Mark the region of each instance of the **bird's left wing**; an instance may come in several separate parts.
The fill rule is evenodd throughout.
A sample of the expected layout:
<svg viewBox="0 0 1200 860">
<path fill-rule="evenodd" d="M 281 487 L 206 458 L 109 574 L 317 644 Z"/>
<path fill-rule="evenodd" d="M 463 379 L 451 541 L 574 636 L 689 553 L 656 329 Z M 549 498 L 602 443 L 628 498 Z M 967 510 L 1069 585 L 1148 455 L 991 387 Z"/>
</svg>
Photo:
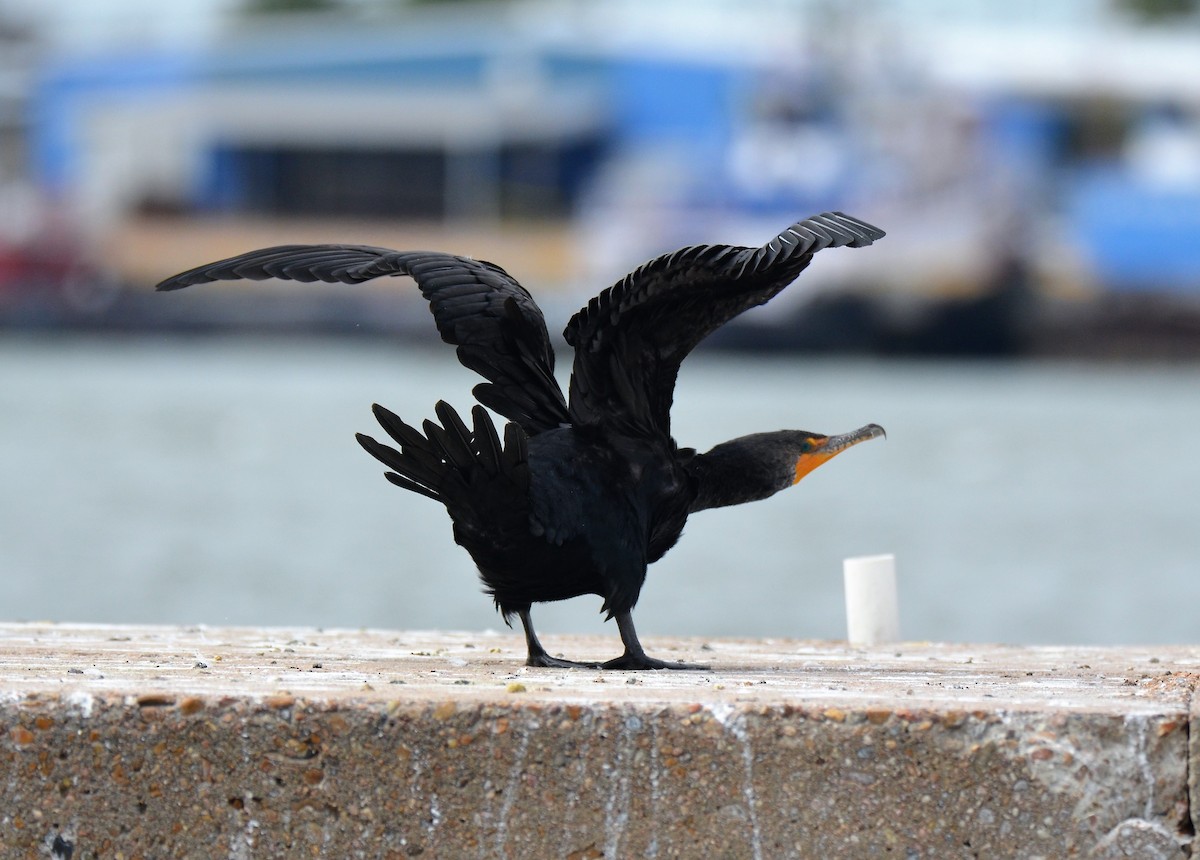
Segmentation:
<svg viewBox="0 0 1200 860">
<path fill-rule="evenodd" d="M 575 349 L 569 404 L 572 421 L 637 436 L 670 434 L 669 416 L 678 369 L 683 359 L 703 338 L 746 309 L 766 302 L 792 282 L 820 249 L 831 247 L 864 247 L 885 235 L 881 229 L 839 212 L 829 212 L 794 223 L 761 248 L 720 245 L 691 246 L 651 260 L 589 302 L 569 322 L 563 335 Z"/>
<path fill-rule="evenodd" d="M 527 290 L 499 266 L 465 257 L 426 251 L 400 252 L 378 247 L 328 244 L 275 246 L 191 269 L 159 283 L 157 290 L 166 291 L 218 280 L 277 278 L 304 282 L 359 283 L 383 276 L 412 276 L 429 304 L 442 340 L 456 346 L 460 362 L 489 381 L 473 389 L 480 402 L 534 434 L 567 422 L 566 402 L 554 375 L 554 355 L 541 311 Z"/>
</svg>

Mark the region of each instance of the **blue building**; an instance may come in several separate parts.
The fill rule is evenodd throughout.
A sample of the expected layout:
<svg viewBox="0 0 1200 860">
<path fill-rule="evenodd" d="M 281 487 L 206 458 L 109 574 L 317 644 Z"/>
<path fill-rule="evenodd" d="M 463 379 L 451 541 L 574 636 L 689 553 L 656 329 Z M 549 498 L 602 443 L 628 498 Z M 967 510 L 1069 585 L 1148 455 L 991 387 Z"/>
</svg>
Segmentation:
<svg viewBox="0 0 1200 860">
<path fill-rule="evenodd" d="M 1187 74 L 1200 50 L 1200 34 L 1108 26 L 1032 28 L 917 15 L 900 2 L 876 4 L 875 15 L 837 18 L 822 4 L 704 4 L 625 5 L 620 27 L 604 16 L 608 5 L 503 5 L 461 22 L 450 12 L 402 17 L 370 27 L 318 17 L 246 27 L 187 53 L 157 51 L 59 62 L 46 70 L 32 100 L 32 138 L 38 182 L 93 225 L 111 226 L 170 213 L 195 236 L 194 219 L 225 219 L 236 235 L 240 219 L 349 219 L 433 224 L 471 236 L 507 224 L 584 238 L 558 256 L 583 258 L 583 270 L 549 266 L 534 274 L 550 281 L 593 281 L 597 272 L 619 272 L 666 247 L 718 238 L 752 242 L 798 215 L 827 208 L 848 209 L 887 226 L 894 240 L 813 278 L 813 290 L 773 302 L 770 310 L 786 319 L 819 290 L 854 288 L 885 297 L 971 298 L 989 293 L 1018 266 L 1041 295 L 1066 298 L 1132 290 L 1200 297 L 1200 76 Z M 902 34 L 891 16 L 908 10 Z M 155 261 L 156 272 L 187 260 Z"/>
</svg>

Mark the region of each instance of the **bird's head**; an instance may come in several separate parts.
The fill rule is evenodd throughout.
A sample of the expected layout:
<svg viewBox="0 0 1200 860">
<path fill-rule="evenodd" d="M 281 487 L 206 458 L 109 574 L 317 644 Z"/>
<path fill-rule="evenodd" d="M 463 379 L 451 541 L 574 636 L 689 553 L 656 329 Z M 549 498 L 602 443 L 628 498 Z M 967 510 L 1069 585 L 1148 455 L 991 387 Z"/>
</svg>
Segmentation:
<svg viewBox="0 0 1200 860">
<path fill-rule="evenodd" d="M 831 436 L 807 431 L 787 430 L 753 434 L 737 438 L 716 446 L 705 454 L 692 454 L 686 467 L 694 480 L 697 494 L 689 510 L 696 511 L 765 499 L 796 483 L 819 466 L 856 444 L 885 435 L 883 428 L 874 423 L 850 432 Z"/>
<path fill-rule="evenodd" d="M 795 442 L 797 449 L 792 466 L 793 474 L 791 485 L 797 483 L 808 474 L 843 451 L 864 441 L 886 436 L 884 429 L 879 425 L 872 423 L 847 433 L 830 436 L 802 431 L 794 431 L 799 435 Z"/>
</svg>

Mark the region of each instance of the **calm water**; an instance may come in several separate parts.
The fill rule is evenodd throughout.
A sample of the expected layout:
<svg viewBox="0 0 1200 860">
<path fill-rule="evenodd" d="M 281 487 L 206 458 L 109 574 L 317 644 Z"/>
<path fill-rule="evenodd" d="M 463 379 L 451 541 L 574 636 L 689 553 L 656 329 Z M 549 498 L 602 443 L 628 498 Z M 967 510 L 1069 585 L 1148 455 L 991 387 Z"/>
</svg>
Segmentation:
<svg viewBox="0 0 1200 860">
<path fill-rule="evenodd" d="M 680 442 L 703 448 L 741 433 L 789 427 L 834 433 L 874 420 L 888 428 L 889 439 L 860 446 L 770 501 L 695 515 L 678 547 L 652 569 L 636 616 L 642 633 L 844 637 L 840 562 L 846 556 L 894 551 L 898 557 L 903 634 L 909 639 L 1065 643 L 1200 643 L 1200 465 L 1194 443 L 1200 422 L 1200 368 L 907 363 L 783 358 L 768 360 L 696 356 L 684 367 L 674 424 Z M 368 405 L 377 399 L 412 421 L 430 415 L 438 397 L 466 409 L 474 377 L 456 364 L 451 348 L 402 348 L 378 342 L 224 339 L 37 339 L 0 337 L 0 616 L 10 619 L 481 629 L 501 625 L 439 506 L 389 485 L 351 437 L 356 430 L 375 431 Z M 583 598 L 535 611 L 542 631 L 600 632 L 599 600 Z"/>
</svg>

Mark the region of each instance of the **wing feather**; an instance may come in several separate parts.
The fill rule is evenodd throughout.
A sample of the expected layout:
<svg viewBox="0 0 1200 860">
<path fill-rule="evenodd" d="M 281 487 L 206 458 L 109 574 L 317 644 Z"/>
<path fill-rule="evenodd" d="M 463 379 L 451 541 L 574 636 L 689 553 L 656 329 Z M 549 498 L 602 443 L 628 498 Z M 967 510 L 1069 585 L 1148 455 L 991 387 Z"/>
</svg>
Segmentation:
<svg viewBox="0 0 1200 860">
<path fill-rule="evenodd" d="M 281 278 L 285 280 L 355 284 L 383 276 L 411 276 L 428 302 L 442 340 L 458 347 L 459 361 L 488 380 L 486 405 L 533 434 L 556 427 L 568 420 L 567 403 L 554 376 L 554 356 L 541 310 L 526 289 L 501 268 L 488 262 L 436 252 L 399 252 L 380 247 L 356 245 L 285 245 L 262 249 L 188 270 L 157 285 L 161 292 L 218 280 Z"/>
<path fill-rule="evenodd" d="M 787 286 L 806 268 L 815 253 L 829 247 L 863 247 L 884 236 L 883 230 L 839 212 L 828 212 L 794 223 L 760 248 L 719 245 L 689 246 L 649 261 L 592 300 L 569 321 L 563 336 L 576 350 L 570 389 L 570 417 L 577 424 L 599 426 L 630 435 L 670 434 L 669 416 L 679 364 L 701 340 L 746 309 L 766 302 Z"/>
</svg>

